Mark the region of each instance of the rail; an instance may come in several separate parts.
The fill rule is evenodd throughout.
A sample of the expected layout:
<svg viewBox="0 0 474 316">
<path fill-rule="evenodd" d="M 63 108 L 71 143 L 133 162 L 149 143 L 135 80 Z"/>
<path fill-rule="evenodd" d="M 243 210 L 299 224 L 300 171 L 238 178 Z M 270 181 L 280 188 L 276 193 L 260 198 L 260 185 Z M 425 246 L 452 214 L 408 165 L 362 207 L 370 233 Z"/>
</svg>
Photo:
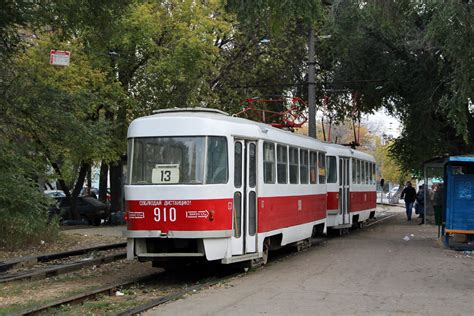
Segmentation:
<svg viewBox="0 0 474 316">
<path fill-rule="evenodd" d="M 50 262 L 54 260 L 64 259 L 93 252 L 113 250 L 126 247 L 126 243 L 117 243 L 113 244 L 85 248 L 69 251 L 36 256 L 32 256 L 10 259 L 0 265 L 0 279 L 0 283 L 4 283 L 9 282 L 28 279 L 40 279 L 63 274 L 79 270 L 83 268 L 105 264 L 126 258 L 126 252 L 122 251 L 102 256 L 83 258 L 75 261 L 52 265 L 35 269 L 31 267 L 37 264 Z M 11 271 L 14 269 L 20 269 L 22 268 L 29 268 L 25 270 Z"/>
</svg>

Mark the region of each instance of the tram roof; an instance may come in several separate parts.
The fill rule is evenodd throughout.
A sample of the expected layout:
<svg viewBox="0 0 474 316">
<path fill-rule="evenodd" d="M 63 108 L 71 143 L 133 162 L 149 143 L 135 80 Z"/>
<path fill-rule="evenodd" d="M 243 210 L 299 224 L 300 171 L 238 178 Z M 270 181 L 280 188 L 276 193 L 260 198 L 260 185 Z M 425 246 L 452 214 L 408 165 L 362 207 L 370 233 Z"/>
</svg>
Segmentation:
<svg viewBox="0 0 474 316">
<path fill-rule="evenodd" d="M 337 154 L 341 156 L 350 157 L 361 159 L 373 162 L 375 162 L 375 161 L 374 157 L 369 154 L 351 148 L 343 145 L 337 144 L 327 143 L 326 146 L 328 154 Z"/>
<path fill-rule="evenodd" d="M 162 132 L 168 135 L 184 136 L 195 135 L 232 135 L 237 137 L 250 138 L 258 138 L 270 141 L 293 144 L 299 146 L 313 147 L 318 143 L 318 150 L 324 150 L 325 143 L 305 135 L 297 134 L 276 128 L 264 123 L 252 121 L 247 119 L 231 116 L 224 112 L 212 109 L 205 109 L 193 108 L 191 109 L 177 109 L 161 110 L 152 115 L 139 118 L 133 121 L 130 125 L 128 132 L 128 137 L 148 137 L 159 136 Z"/>
<path fill-rule="evenodd" d="M 177 136 L 202 135 L 223 135 L 228 134 L 236 136 L 265 139 L 269 141 L 293 144 L 299 146 L 305 146 L 310 148 L 316 144 L 320 146 L 319 150 L 336 151 L 338 155 L 353 157 L 370 161 L 375 161 L 371 155 L 337 144 L 326 143 L 302 134 L 297 134 L 273 127 L 267 124 L 246 119 L 232 116 L 220 110 L 207 108 L 175 108 L 154 111 L 153 115 L 142 117 L 135 120 L 131 123 L 128 132 L 128 137 L 149 137 L 156 136 L 161 130 L 166 131 L 170 135 L 174 132 L 178 132 Z M 196 120 L 200 120 L 202 124 L 190 124 L 189 119 Z M 173 120 L 178 120 L 181 122 L 173 122 Z"/>
</svg>

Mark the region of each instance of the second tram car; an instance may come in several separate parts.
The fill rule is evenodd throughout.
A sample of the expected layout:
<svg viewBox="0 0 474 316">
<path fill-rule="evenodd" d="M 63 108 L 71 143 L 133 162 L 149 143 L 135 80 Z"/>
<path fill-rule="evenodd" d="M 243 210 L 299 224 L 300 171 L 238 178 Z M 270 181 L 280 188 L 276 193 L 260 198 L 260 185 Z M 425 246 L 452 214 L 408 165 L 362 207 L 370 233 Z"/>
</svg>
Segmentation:
<svg viewBox="0 0 474 316">
<path fill-rule="evenodd" d="M 328 228 L 337 229 L 343 229 L 358 225 L 375 216 L 376 204 L 376 194 L 375 159 L 371 156 L 365 153 L 340 145 L 332 144 L 326 145 L 327 155 L 327 167 L 328 171 L 327 180 L 327 215 L 326 224 Z"/>
<path fill-rule="evenodd" d="M 264 124 L 229 116 L 221 111 L 209 109 L 169 109 L 132 121 L 128 131 L 128 171 L 125 195 L 127 202 L 127 258 L 153 262 L 155 266 L 184 259 L 198 259 L 228 263 L 258 259 L 267 260 L 269 250 L 290 244 L 305 243 L 315 234 L 326 232 L 326 228 L 366 220 L 375 210 L 375 188 L 373 172 L 373 158 L 368 155 L 336 145 L 325 144 L 312 138 L 277 129 Z M 354 160 L 360 178 L 349 180 Z M 336 172 L 335 181 L 332 173 L 335 166 Z"/>
</svg>

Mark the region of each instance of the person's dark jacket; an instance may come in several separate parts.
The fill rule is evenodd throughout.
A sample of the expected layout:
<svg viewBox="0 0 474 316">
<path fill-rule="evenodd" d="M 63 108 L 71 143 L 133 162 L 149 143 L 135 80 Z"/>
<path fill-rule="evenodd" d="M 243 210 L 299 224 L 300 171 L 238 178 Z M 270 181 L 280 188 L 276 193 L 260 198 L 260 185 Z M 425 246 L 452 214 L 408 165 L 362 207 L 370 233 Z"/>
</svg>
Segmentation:
<svg viewBox="0 0 474 316">
<path fill-rule="evenodd" d="M 412 186 L 408 186 L 404 188 L 401 194 L 401 198 L 404 199 L 405 202 L 409 202 L 411 203 L 415 201 L 416 197 L 416 191 Z"/>
<path fill-rule="evenodd" d="M 421 189 L 417 192 L 416 197 L 416 202 L 421 205 L 424 205 L 424 191 L 425 190 Z"/>
</svg>

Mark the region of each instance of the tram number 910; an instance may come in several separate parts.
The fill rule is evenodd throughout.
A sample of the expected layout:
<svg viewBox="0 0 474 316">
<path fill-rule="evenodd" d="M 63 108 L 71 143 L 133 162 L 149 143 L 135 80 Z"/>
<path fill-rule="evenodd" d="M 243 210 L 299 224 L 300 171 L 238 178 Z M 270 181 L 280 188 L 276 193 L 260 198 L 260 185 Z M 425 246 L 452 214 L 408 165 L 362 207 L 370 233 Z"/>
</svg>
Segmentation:
<svg viewBox="0 0 474 316">
<path fill-rule="evenodd" d="M 175 222 L 176 220 L 176 208 L 172 207 L 168 209 L 166 207 L 162 208 L 162 209 L 158 207 L 154 208 L 154 221 L 159 222 L 167 222 L 167 221 L 171 222 Z"/>
</svg>

